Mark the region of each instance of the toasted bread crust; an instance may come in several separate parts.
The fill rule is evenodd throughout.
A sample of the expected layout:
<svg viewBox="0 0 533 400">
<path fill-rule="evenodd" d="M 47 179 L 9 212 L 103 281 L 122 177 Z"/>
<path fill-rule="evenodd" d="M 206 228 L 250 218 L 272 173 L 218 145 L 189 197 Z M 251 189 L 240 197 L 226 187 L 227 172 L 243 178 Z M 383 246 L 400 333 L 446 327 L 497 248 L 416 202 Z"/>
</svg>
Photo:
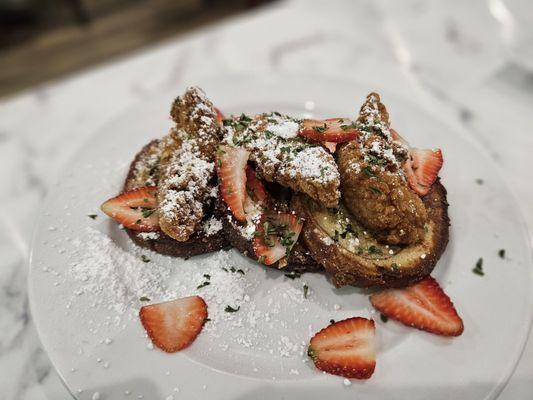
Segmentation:
<svg viewBox="0 0 533 400">
<path fill-rule="evenodd" d="M 447 211 L 448 206 L 445 187 L 437 180 L 427 195 L 422 198 L 428 212 L 429 229 L 424 241 L 421 245 L 409 245 L 396 255 L 380 260 L 367 258 L 348 251 L 335 243 L 326 245 L 331 239 L 315 222 L 303 196 L 299 195 L 293 198 L 293 207 L 305 221 L 302 233 L 303 239 L 313 258 L 325 267 L 335 286 L 339 287 L 347 285 L 362 287 L 403 287 L 418 281 L 429 275 L 432 271 L 447 245 L 449 237 L 449 219 Z M 394 262 L 401 266 L 393 267 Z"/>
<path fill-rule="evenodd" d="M 132 241 L 138 245 L 164 255 L 186 258 L 219 250 L 228 246 L 228 243 L 222 230 L 208 237 L 201 233 L 197 232 L 190 237 L 187 241 L 179 242 L 162 232 L 158 232 L 158 237 L 154 239 L 141 237 L 138 232 L 127 229 L 125 229 Z M 123 188 L 124 192 L 138 187 L 143 186 L 148 182 L 157 186 L 157 173 L 156 168 L 139 168 L 139 163 L 143 163 L 149 155 L 156 153 L 156 149 L 160 141 L 156 139 L 146 144 L 135 157 L 130 166 Z"/>
</svg>

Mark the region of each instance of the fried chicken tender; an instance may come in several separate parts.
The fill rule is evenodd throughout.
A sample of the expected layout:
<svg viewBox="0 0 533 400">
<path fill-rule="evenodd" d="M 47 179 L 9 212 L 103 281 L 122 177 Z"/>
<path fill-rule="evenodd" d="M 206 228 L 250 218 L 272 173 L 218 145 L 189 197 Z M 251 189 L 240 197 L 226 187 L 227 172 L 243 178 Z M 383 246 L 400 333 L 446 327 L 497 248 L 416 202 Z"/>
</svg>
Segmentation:
<svg viewBox="0 0 533 400">
<path fill-rule="evenodd" d="M 358 121 L 361 125 L 362 134 L 359 139 L 341 146 L 337 154 L 337 161 L 341 178 L 341 189 L 345 205 L 358 221 L 373 233 L 382 242 L 393 245 L 403 245 L 419 242 L 424 237 L 424 226 L 428 216 L 425 207 L 419 196 L 411 190 L 400 167 L 407 155 L 407 150 L 390 136 L 388 114 L 377 94 L 371 93 L 362 107 Z"/>
<path fill-rule="evenodd" d="M 204 209 L 208 199 L 216 195 L 216 188 L 212 183 L 214 172 L 214 161 L 219 140 L 219 128 L 216 118 L 216 112 L 214 107 L 201 90 L 193 87 L 188 89 L 183 96 L 177 97 L 172 106 L 171 115 L 176 125 L 167 136 L 162 139 L 158 181 L 159 181 L 157 197 L 159 205 L 159 221 L 161 229 L 168 235 L 179 241 L 187 241 L 196 230 L 204 215 Z"/>
</svg>

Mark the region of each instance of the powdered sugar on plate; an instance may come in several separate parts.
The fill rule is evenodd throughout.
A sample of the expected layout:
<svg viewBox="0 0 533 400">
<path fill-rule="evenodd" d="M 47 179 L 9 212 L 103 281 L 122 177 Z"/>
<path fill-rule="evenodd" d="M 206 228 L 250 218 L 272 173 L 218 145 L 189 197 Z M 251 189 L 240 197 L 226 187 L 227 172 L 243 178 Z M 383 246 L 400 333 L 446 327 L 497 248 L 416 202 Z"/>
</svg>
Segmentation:
<svg viewBox="0 0 533 400">
<path fill-rule="evenodd" d="M 208 303 L 208 319 L 195 347 L 199 353 L 210 352 L 214 347 L 230 356 L 246 351 L 264 354 L 269 357 L 294 358 L 300 360 L 304 358 L 308 338 L 298 333 L 299 325 L 306 320 L 301 316 L 310 313 L 313 306 L 307 297 L 312 295 L 312 291 L 304 288 L 305 281 L 287 279 L 278 273 L 281 281 L 265 290 L 262 285 L 265 279 L 265 267 L 255 264 L 250 268 L 250 263 L 232 250 L 218 252 L 188 260 L 161 256 L 137 247 L 130 251 L 123 249 L 107 235 L 94 228 L 85 228 L 84 235 L 72 241 L 73 250 L 70 254 L 71 262 L 68 269 L 68 278 L 74 281 L 71 303 L 83 296 L 89 299 L 92 307 L 114 314 L 121 322 L 123 329 L 127 326 L 126 321 L 137 321 L 139 309 L 144 305 L 192 295 L 199 295 Z M 98 331 L 98 323 L 93 323 L 91 329 Z"/>
</svg>

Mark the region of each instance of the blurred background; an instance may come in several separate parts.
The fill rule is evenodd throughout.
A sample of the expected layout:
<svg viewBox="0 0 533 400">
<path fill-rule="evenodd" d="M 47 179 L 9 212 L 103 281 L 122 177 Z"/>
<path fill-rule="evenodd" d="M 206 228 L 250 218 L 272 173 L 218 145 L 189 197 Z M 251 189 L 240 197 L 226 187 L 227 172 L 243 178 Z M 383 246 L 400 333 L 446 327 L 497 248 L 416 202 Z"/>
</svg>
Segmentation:
<svg viewBox="0 0 533 400">
<path fill-rule="evenodd" d="M 15 93 L 21 90 L 91 66 L 165 39 L 178 36 L 189 31 L 246 11 L 273 0 L 0 0 L 0 97 Z"/>
</svg>

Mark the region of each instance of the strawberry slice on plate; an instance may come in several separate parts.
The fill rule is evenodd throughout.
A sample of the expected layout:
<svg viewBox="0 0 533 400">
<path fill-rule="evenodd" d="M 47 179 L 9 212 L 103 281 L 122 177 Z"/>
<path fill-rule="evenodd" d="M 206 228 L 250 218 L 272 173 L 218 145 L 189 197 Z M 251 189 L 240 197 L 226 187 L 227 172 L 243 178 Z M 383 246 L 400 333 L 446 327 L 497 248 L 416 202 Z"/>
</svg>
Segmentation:
<svg viewBox="0 0 533 400">
<path fill-rule="evenodd" d="M 354 317 L 331 324 L 314 335 L 310 342 L 308 349 L 308 353 L 317 368 L 328 373 L 342 376 L 346 378 L 367 379 L 371 377 L 375 369 L 376 362 L 375 351 L 375 326 L 374 321 L 364 318 L 358 317 Z"/>
<path fill-rule="evenodd" d="M 414 327 L 425 331 L 444 336 L 457 336 L 461 335 L 464 329 L 463 323 L 450 299 L 444 292 L 437 282 L 432 277 L 428 277 L 414 285 L 401 289 L 388 289 L 377 293 L 370 296 L 370 300 L 373 306 L 383 314 L 408 326 Z"/>
<path fill-rule="evenodd" d="M 149 305 L 142 307 L 139 314 L 142 324 L 155 346 L 166 352 L 171 353 L 181 350 L 189 346 L 195 339 L 202 329 L 207 317 L 207 306 L 204 300 L 198 296 L 192 296 L 171 301 Z"/>
<path fill-rule="evenodd" d="M 244 149 L 233 147 L 226 145 L 220 145 L 217 152 L 217 173 L 220 185 L 220 191 L 223 199 L 235 218 L 239 221 L 246 221 L 246 216 L 244 209 L 244 202 L 246 198 L 246 168 L 248 159 L 250 153 Z"/>
<path fill-rule="evenodd" d="M 262 215 L 260 220 L 256 227 L 255 236 L 253 242 L 253 246 L 255 254 L 259 261 L 266 265 L 271 265 L 280 260 L 280 267 L 283 263 L 283 259 L 289 255 L 292 248 L 296 242 L 302 229 L 303 224 L 295 214 L 278 212 L 273 214 Z"/>
<path fill-rule="evenodd" d="M 356 139 L 360 133 L 356 128 L 354 122 L 346 118 L 332 118 L 324 120 L 304 119 L 299 132 L 299 135 L 314 141 L 341 143 L 350 141 Z"/>
<path fill-rule="evenodd" d="M 422 196 L 426 195 L 430 190 L 432 185 L 436 180 L 439 172 L 443 164 L 443 159 L 441 149 L 432 150 L 428 149 L 421 149 L 411 148 L 409 151 L 410 158 L 404 165 L 405 170 L 410 187 L 418 194 Z"/>
<path fill-rule="evenodd" d="M 146 232 L 159 230 L 159 225 L 157 212 L 156 187 L 141 187 L 121 194 L 108 200 L 101 205 L 101 210 L 110 217 L 120 223 L 125 227 L 133 230 Z"/>
</svg>

